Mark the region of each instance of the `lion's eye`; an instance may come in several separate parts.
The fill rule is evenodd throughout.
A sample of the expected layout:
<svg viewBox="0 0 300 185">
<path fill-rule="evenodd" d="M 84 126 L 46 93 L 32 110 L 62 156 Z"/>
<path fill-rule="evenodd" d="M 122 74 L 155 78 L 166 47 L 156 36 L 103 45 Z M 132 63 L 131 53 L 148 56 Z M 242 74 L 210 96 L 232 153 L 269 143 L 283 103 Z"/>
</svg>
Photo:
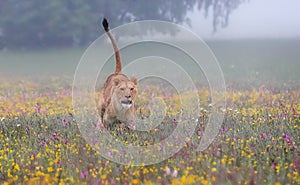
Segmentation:
<svg viewBox="0 0 300 185">
<path fill-rule="evenodd" d="M 130 88 L 130 91 L 133 91 L 134 89 L 135 88 Z"/>
<path fill-rule="evenodd" d="M 124 91 L 124 88 L 120 88 L 121 91 Z"/>
</svg>

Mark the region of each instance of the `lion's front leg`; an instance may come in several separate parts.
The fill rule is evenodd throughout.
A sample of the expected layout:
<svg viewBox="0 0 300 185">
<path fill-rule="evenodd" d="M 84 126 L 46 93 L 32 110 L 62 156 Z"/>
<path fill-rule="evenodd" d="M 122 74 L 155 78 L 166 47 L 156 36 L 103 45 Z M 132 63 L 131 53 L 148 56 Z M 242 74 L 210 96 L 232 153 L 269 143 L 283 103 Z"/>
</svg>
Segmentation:
<svg viewBox="0 0 300 185">
<path fill-rule="evenodd" d="M 116 115 L 115 117 L 114 109 L 110 106 L 108 106 L 105 111 L 103 115 L 103 125 L 107 128 L 112 128 L 113 125 L 116 120 Z"/>
</svg>

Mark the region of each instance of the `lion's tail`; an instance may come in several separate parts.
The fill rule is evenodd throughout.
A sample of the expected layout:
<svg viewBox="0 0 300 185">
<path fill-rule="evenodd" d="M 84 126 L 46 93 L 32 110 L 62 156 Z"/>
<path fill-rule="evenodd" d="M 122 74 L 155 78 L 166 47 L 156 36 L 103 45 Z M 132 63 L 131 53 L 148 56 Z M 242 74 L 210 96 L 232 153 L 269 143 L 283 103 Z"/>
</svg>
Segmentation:
<svg viewBox="0 0 300 185">
<path fill-rule="evenodd" d="M 120 53 L 115 40 L 113 36 L 110 32 L 108 21 L 107 21 L 105 17 L 102 22 L 103 27 L 111 41 L 115 52 L 116 60 L 116 67 L 115 74 L 119 74 L 121 72 L 122 68 L 120 57 Z"/>
</svg>

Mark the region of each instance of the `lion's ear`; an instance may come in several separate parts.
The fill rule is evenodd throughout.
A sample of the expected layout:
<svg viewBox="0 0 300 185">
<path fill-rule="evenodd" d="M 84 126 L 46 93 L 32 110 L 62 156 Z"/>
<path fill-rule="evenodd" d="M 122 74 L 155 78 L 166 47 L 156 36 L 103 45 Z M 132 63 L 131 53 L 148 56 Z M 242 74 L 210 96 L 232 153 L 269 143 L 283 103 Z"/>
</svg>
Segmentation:
<svg viewBox="0 0 300 185">
<path fill-rule="evenodd" d="M 134 83 L 136 86 L 137 84 L 137 78 L 135 77 L 131 77 L 130 81 Z"/>
<path fill-rule="evenodd" d="M 114 85 L 117 86 L 119 83 L 119 79 L 115 79 L 114 81 Z"/>
</svg>

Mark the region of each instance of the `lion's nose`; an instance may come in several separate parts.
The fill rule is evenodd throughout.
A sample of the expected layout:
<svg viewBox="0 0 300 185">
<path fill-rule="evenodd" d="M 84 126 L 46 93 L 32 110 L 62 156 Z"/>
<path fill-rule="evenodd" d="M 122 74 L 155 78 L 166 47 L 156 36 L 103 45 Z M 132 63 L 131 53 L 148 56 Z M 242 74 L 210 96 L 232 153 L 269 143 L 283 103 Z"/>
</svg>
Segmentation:
<svg viewBox="0 0 300 185">
<path fill-rule="evenodd" d="M 128 98 L 126 99 L 128 99 L 132 96 L 128 95 L 124 97 Z"/>
</svg>

